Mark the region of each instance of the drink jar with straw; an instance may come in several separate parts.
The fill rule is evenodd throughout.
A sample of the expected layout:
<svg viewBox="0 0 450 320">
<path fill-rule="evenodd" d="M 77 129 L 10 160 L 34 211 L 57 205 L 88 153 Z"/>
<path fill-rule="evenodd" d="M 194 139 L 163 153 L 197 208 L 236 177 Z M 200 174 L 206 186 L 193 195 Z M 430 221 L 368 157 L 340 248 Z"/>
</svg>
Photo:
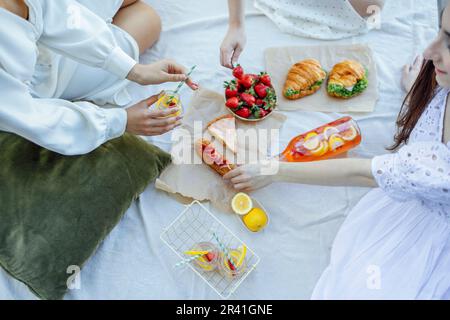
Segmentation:
<svg viewBox="0 0 450 320">
<path fill-rule="evenodd" d="M 208 272 L 213 271 L 216 269 L 219 256 L 219 251 L 215 245 L 210 242 L 201 242 L 194 245 L 191 250 L 184 253 L 191 256 L 196 256 L 195 264 L 203 270 Z"/>
<path fill-rule="evenodd" d="M 221 242 L 216 233 L 213 233 L 213 236 L 217 243 L 220 249 L 220 256 L 218 268 L 219 272 L 224 276 L 231 279 L 244 273 L 246 269 L 246 255 L 247 249 L 244 244 L 237 249 L 229 249 Z"/>
<path fill-rule="evenodd" d="M 183 85 L 185 83 L 196 67 L 197 66 L 193 66 L 190 70 L 186 76 L 186 80 L 180 82 L 177 87 L 174 91 L 163 91 L 160 95 L 156 104 L 156 108 L 159 110 L 165 110 L 169 108 L 179 108 L 179 111 L 166 117 L 175 117 L 180 115 L 183 113 L 183 109 L 179 94 L 179 91 Z"/>
</svg>

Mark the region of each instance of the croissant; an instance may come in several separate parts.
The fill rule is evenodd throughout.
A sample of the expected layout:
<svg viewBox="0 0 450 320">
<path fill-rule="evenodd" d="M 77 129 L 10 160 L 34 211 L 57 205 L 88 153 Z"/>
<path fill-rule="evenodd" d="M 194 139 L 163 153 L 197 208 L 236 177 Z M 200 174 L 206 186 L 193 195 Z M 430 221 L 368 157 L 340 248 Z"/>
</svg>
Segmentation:
<svg viewBox="0 0 450 320">
<path fill-rule="evenodd" d="M 340 98 L 345 99 L 351 98 L 363 92 L 368 87 L 367 72 L 363 66 L 359 62 L 351 60 L 345 60 L 335 65 L 330 73 L 328 81 L 327 90 L 329 95 Z"/>
<path fill-rule="evenodd" d="M 294 64 L 289 71 L 286 80 L 283 91 L 284 95 L 287 99 L 294 100 L 310 95 L 319 90 L 327 75 L 317 60 L 313 59 L 307 59 Z"/>
</svg>

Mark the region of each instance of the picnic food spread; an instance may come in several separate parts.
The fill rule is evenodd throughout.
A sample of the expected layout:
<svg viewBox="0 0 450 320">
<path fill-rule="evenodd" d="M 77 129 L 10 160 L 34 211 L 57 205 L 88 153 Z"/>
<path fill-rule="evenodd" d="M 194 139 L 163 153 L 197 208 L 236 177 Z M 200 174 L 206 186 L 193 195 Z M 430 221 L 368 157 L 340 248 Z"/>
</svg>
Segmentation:
<svg viewBox="0 0 450 320">
<path fill-rule="evenodd" d="M 262 71 L 259 75 L 253 74 L 245 74 L 243 68 L 238 64 L 233 70 L 234 80 L 224 82 L 226 103 L 225 104 L 228 110 L 236 117 L 245 121 L 259 121 L 266 117 L 272 112 L 276 105 L 277 100 L 275 91 L 272 85 L 270 76 L 266 73 Z"/>
<path fill-rule="evenodd" d="M 351 98 L 362 93 L 368 86 L 367 71 L 359 62 L 351 60 L 345 60 L 335 65 L 331 71 L 328 80 L 327 91 L 330 96 L 345 99 Z"/>
<path fill-rule="evenodd" d="M 326 71 L 322 67 L 318 61 L 314 59 L 308 59 L 295 63 L 291 68 L 288 73 L 286 81 L 284 86 L 283 93 L 287 99 L 294 100 L 313 94 L 320 89 L 321 86 L 327 75 Z"/>
<path fill-rule="evenodd" d="M 344 117 L 326 124 L 320 127 L 307 132 L 293 138 L 283 152 L 278 157 L 280 161 L 293 162 L 301 162 L 322 160 L 334 157 L 340 154 L 344 153 L 360 144 L 361 140 L 361 135 L 360 130 L 356 122 L 350 117 Z"/>
</svg>

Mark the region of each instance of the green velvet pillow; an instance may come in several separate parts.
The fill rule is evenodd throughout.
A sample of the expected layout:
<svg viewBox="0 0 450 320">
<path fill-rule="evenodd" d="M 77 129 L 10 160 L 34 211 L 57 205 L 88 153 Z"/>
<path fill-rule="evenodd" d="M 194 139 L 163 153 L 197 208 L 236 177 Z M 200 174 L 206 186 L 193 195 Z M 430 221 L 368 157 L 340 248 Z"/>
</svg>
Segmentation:
<svg viewBox="0 0 450 320">
<path fill-rule="evenodd" d="M 26 284 L 41 299 L 62 299 L 67 289 L 67 281 L 71 274 L 68 270 L 68 266 L 83 266 L 109 232 L 114 228 L 131 204 L 171 161 L 169 154 L 137 137 L 128 134 L 108 142 L 87 155 L 77 156 L 63 156 L 47 150 L 13 134 L 0 132 L 0 264 L 10 275 Z"/>
</svg>

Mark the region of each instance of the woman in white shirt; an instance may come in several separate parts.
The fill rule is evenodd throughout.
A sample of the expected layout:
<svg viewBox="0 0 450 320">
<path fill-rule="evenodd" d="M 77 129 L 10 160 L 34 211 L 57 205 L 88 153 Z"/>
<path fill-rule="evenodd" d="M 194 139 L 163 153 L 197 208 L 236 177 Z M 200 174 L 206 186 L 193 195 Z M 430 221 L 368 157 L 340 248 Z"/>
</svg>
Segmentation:
<svg viewBox="0 0 450 320">
<path fill-rule="evenodd" d="M 425 61 L 415 82 L 406 98 L 397 122 L 398 130 L 392 150 L 396 152 L 374 157 L 373 159 L 338 159 L 307 163 L 280 163 L 279 171 L 273 175 L 263 175 L 262 166 L 256 164 L 240 167 L 223 177 L 231 182 L 237 190 L 249 190 L 262 187 L 274 181 L 293 182 L 316 185 L 377 187 L 366 195 L 350 212 L 338 233 L 334 242 L 329 265 L 323 273 L 315 288 L 313 299 L 450 299 L 450 122 L 448 97 L 450 92 L 450 7 L 443 12 L 442 26 L 438 36 L 425 52 Z"/>
<path fill-rule="evenodd" d="M 367 32 L 376 25 L 369 17 L 377 18 L 384 4 L 384 0 L 266 0 L 254 0 L 254 6 L 268 17 L 284 32 L 304 37 L 326 40 L 332 40 L 355 36 Z M 236 63 L 246 44 L 246 39 L 244 21 L 244 0 L 228 0 L 229 10 L 229 28 L 221 46 L 221 65 L 230 68 Z"/>
<path fill-rule="evenodd" d="M 136 62 L 140 49 L 145 48 L 145 42 L 141 47 L 132 36 L 132 27 L 129 33 L 118 27 L 111 24 L 111 17 L 101 17 L 81 4 L 88 1 L 62 0 L 55 1 L 45 0 L 0 0 L 0 19 L 2 26 L 0 41 L 0 130 L 15 133 L 33 142 L 53 151 L 68 155 L 81 154 L 89 152 L 105 142 L 123 134 L 126 130 L 135 134 L 148 135 L 160 134 L 172 129 L 179 124 L 180 118 L 161 119 L 167 112 L 150 112 L 147 107 L 156 100 L 155 96 L 127 109 L 122 108 L 129 100 L 126 89 L 129 80 L 144 85 L 186 80 L 192 89 L 198 88 L 190 79 L 186 79 L 186 69 L 175 62 L 166 60 L 147 65 L 141 65 Z M 101 90 L 93 90 L 84 97 L 82 92 L 75 92 L 78 86 L 89 89 L 89 83 L 95 83 L 99 79 L 108 84 Z M 101 69 L 105 70 L 104 76 L 88 78 L 82 76 L 97 74 Z M 70 94 L 74 95 L 71 100 L 82 100 L 73 103 L 64 98 Z M 82 75 L 80 80 L 73 82 L 73 78 Z M 86 65 L 93 69 L 82 70 L 83 65 Z M 125 29 L 127 19 L 122 20 Z"/>
</svg>

